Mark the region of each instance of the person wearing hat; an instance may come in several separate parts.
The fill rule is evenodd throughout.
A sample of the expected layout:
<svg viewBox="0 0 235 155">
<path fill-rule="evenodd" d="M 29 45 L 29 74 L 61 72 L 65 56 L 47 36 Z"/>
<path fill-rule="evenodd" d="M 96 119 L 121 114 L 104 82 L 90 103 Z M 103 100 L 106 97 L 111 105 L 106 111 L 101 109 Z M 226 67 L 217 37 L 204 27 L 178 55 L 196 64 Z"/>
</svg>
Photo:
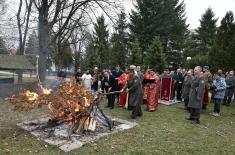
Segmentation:
<svg viewBox="0 0 235 155">
<path fill-rule="evenodd" d="M 131 110 L 132 110 L 131 118 L 134 119 L 138 116 L 142 117 L 141 103 L 142 105 L 143 93 L 142 84 L 141 80 L 136 73 L 136 66 L 132 65 L 131 65 L 129 69 L 129 78 L 125 86 L 121 91 L 122 92 L 126 90 L 129 94 L 128 103 L 128 109 Z"/>
<path fill-rule="evenodd" d="M 189 100 L 189 96 L 191 87 L 193 74 L 193 70 L 188 70 L 187 75 L 184 79 L 182 91 L 182 97 L 184 100 L 185 105 L 184 109 L 187 110 L 189 110 L 188 106 Z"/>
</svg>

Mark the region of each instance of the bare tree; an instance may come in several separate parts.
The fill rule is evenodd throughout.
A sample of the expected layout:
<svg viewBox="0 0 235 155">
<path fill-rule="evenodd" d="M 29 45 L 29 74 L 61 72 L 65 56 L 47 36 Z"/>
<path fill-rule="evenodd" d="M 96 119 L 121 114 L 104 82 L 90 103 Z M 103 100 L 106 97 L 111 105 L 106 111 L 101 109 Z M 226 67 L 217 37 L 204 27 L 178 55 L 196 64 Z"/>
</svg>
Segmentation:
<svg viewBox="0 0 235 155">
<path fill-rule="evenodd" d="M 17 22 L 19 37 L 19 46 L 18 53 L 16 54 L 23 55 L 24 55 L 25 47 L 28 31 L 31 13 L 32 10 L 33 0 L 20 0 L 17 15 Z M 19 71 L 18 74 L 18 82 L 21 83 L 22 81 L 22 71 Z M 25 5 L 25 9 L 24 7 Z"/>
<path fill-rule="evenodd" d="M 7 1 L 3 0 L 0 0 L 0 16 L 4 14 L 5 13 L 6 3 L 5 2 Z"/>
<path fill-rule="evenodd" d="M 73 22 L 78 23 L 79 19 L 83 18 L 84 11 L 93 10 L 99 8 L 105 12 L 108 16 L 108 12 L 105 10 L 107 6 L 111 6 L 115 5 L 116 0 L 59 0 L 33 0 L 34 4 L 38 11 L 38 21 L 39 43 L 39 49 L 40 53 L 39 64 L 39 76 L 42 81 L 44 81 L 46 76 L 46 67 L 47 55 L 51 53 L 50 45 L 57 40 L 57 39 L 67 35 L 64 34 L 68 33 L 68 27 L 74 27 L 79 26 Z M 52 36 L 52 32 L 54 32 L 53 34 Z"/>
</svg>

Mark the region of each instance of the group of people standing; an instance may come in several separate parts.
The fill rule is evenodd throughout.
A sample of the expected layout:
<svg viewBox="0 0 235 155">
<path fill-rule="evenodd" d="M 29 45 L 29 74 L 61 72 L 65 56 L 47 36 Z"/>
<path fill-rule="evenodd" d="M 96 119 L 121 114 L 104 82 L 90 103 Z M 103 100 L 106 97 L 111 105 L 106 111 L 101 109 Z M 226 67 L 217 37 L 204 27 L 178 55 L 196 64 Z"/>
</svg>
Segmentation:
<svg viewBox="0 0 235 155">
<path fill-rule="evenodd" d="M 146 110 L 153 113 L 158 107 L 158 102 L 160 94 L 161 82 L 161 78 L 172 78 L 174 82 L 174 90 L 175 98 L 179 101 L 184 101 L 186 110 L 190 112 L 189 120 L 194 124 L 200 124 L 200 113 L 202 109 L 206 109 L 209 102 L 210 95 L 211 93 L 211 100 L 214 104 L 214 109 L 213 116 L 220 116 L 220 107 L 221 103 L 228 106 L 230 105 L 234 94 L 235 80 L 234 71 L 229 71 L 225 76 L 220 68 L 213 76 L 210 72 L 208 66 L 201 67 L 197 66 L 193 71 L 192 69 L 188 70 L 179 68 L 175 71 L 164 70 L 164 72 L 160 75 L 156 72 L 148 68 L 143 74 L 140 66 L 131 65 L 123 71 L 117 65 L 114 71 L 107 69 L 100 71 L 96 66 L 93 71 L 88 70 L 83 74 L 79 68 L 75 76 L 78 82 L 83 81 L 86 89 L 89 91 L 98 92 L 106 92 L 107 94 L 108 103 L 107 107 L 113 109 L 115 104 L 116 99 L 119 107 L 124 107 L 132 111 L 131 119 L 143 115 L 141 108 L 141 104 L 146 104 Z"/>
<path fill-rule="evenodd" d="M 208 66 L 203 67 L 203 70 L 200 66 L 196 66 L 194 70 L 188 70 L 187 73 L 184 78 L 182 94 L 182 98 L 184 99 L 185 105 L 185 109 L 189 110 L 190 114 L 189 118 L 186 119 L 190 120 L 193 124 L 200 124 L 200 112 L 202 109 L 206 109 L 209 102 L 209 96 L 211 96 L 211 100 L 214 104 L 214 110 L 212 114 L 212 115 L 217 117 L 220 116 L 221 102 L 225 105 L 230 106 L 234 93 L 235 79 L 234 75 L 234 71 L 230 71 L 224 75 L 221 69 L 218 70 L 214 75 L 214 76 L 210 73 L 209 68 Z"/>
<path fill-rule="evenodd" d="M 132 110 L 131 118 L 135 119 L 138 116 L 142 116 L 142 112 L 141 107 L 143 100 L 146 105 L 147 110 L 152 112 L 156 110 L 158 105 L 159 85 L 159 78 L 158 74 L 151 70 L 148 70 L 144 75 L 141 71 L 141 67 L 132 65 L 123 71 L 117 66 L 114 71 L 107 69 L 103 69 L 101 73 L 97 67 L 92 71 L 88 70 L 83 74 L 79 68 L 75 76 L 78 82 L 83 81 L 86 89 L 90 91 L 96 92 L 99 91 L 107 93 L 108 104 L 107 107 L 113 109 L 116 100 L 119 107 L 124 107 L 128 109 L 128 110 Z M 143 86 L 148 89 L 144 91 Z M 143 97 L 144 93 L 145 91 L 145 95 Z"/>
</svg>

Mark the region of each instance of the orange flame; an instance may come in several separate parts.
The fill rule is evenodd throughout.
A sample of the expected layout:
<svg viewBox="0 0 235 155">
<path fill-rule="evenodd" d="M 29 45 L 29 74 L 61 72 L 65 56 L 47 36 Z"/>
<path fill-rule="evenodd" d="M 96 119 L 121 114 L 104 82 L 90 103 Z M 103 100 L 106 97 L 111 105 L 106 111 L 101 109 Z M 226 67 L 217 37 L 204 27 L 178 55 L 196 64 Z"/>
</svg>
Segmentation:
<svg viewBox="0 0 235 155">
<path fill-rule="evenodd" d="M 37 100 L 37 99 L 39 95 L 36 93 L 28 91 L 27 90 L 24 94 L 28 101 L 33 101 Z"/>
</svg>

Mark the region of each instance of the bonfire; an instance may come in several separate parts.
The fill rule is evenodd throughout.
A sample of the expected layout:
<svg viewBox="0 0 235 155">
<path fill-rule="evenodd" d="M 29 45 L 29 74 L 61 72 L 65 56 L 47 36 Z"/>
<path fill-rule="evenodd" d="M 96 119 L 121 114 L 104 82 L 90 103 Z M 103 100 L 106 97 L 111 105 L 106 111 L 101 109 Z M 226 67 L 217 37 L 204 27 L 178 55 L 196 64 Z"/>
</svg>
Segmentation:
<svg viewBox="0 0 235 155">
<path fill-rule="evenodd" d="M 28 90 L 24 90 L 16 96 L 16 95 L 6 99 L 9 103 L 14 104 L 15 110 L 24 111 L 29 111 L 42 106 L 47 106 L 51 118 L 48 122 L 50 127 L 52 124 L 58 125 L 58 123 L 66 123 L 70 127 L 69 134 L 70 135 L 76 132 L 78 133 L 86 131 L 95 131 L 97 123 L 104 127 L 108 127 L 111 131 L 112 126 L 112 122 L 104 113 L 100 105 L 101 95 L 95 95 L 85 89 L 84 85 L 80 84 L 77 84 L 75 80 L 71 80 L 64 83 L 59 86 L 56 92 L 53 92 L 49 89 L 43 87 L 40 82 L 38 86 L 37 92 L 32 92 Z"/>
</svg>

